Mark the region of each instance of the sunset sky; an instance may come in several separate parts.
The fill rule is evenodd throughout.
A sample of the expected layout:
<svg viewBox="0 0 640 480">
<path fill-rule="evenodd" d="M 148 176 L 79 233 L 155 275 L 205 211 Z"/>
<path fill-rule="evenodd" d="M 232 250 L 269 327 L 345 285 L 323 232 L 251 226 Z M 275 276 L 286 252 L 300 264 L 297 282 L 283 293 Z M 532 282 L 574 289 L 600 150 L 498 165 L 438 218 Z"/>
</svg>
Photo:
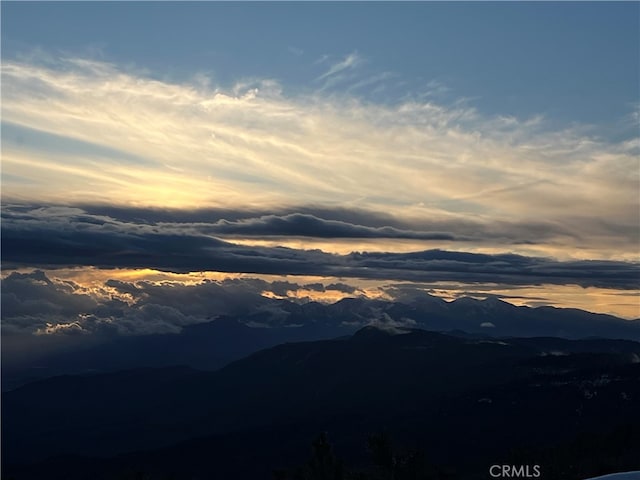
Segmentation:
<svg viewBox="0 0 640 480">
<path fill-rule="evenodd" d="M 631 318 L 640 317 L 640 77 L 640 3 L 608 3 L 365 3 L 2 2 L 2 299 L 4 333 L 56 333 L 73 330 L 91 333 L 102 322 L 120 324 L 124 333 L 167 331 L 204 319 L 240 291 L 254 296 L 329 301 L 356 295 L 394 299 L 399 285 L 445 297 L 497 295 L 517 305 L 574 307 Z M 207 312 L 186 311 L 179 305 L 207 297 Z"/>
</svg>

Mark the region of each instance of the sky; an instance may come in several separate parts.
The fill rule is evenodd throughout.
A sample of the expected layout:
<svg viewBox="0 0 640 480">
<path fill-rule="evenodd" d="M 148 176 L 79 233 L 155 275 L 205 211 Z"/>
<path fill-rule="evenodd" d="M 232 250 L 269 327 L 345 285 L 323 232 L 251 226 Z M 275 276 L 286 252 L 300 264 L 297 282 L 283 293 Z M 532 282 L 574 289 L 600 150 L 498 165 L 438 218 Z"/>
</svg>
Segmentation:
<svg viewBox="0 0 640 480">
<path fill-rule="evenodd" d="M 640 317 L 640 90 L 640 6 L 637 2 L 495 3 L 435 2 L 277 3 L 151 2 L 2 2 L 2 193 L 3 333 L 56 334 L 85 328 L 105 304 L 117 300 L 124 314 L 102 313 L 111 322 L 136 317 L 132 334 L 153 331 L 154 319 L 165 318 L 164 332 L 211 315 L 179 312 L 175 304 L 148 303 L 148 285 L 190 296 L 206 287 L 223 299 L 240 285 L 254 297 L 331 301 L 355 295 L 393 299 L 391 286 L 402 284 L 451 299 L 464 295 L 496 295 L 520 305 L 574 307 L 631 318 Z"/>
</svg>

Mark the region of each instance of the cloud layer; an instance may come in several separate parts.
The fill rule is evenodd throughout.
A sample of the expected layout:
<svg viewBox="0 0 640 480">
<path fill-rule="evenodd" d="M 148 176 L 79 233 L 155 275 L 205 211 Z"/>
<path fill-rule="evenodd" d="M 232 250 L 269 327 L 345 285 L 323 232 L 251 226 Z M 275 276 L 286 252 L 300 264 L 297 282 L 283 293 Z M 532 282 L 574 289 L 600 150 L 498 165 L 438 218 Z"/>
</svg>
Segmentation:
<svg viewBox="0 0 640 480">
<path fill-rule="evenodd" d="M 594 258 L 637 258 L 640 174 L 637 137 L 608 143 L 586 125 L 550 130 L 544 118 L 486 117 L 464 102 L 442 105 L 412 96 L 391 104 L 373 104 L 350 94 L 326 93 L 320 88 L 292 95 L 274 79 L 243 81 L 227 88 L 200 81 L 175 83 L 103 62 L 76 58 L 32 59 L 3 61 L 3 144 L 3 194 L 5 198 L 60 203 L 119 203 L 126 205 L 191 208 L 202 207 L 264 209 L 266 215 L 287 205 L 345 206 L 349 208 L 388 212 L 413 226 L 407 229 L 424 236 L 453 234 L 453 238 L 474 236 L 468 232 L 451 232 L 442 224 L 478 225 L 480 234 L 511 226 L 538 226 L 546 252 L 561 257 L 581 252 L 580 256 Z M 265 229 L 299 232 L 318 219 L 300 217 L 273 217 L 218 225 L 219 229 L 242 231 Z M 354 53 L 328 66 L 319 84 L 355 71 L 362 58 Z M 327 224 L 321 228 L 343 229 L 346 235 L 380 235 L 369 230 L 347 233 L 344 225 Z M 387 231 L 388 238 L 413 238 L 414 233 Z M 515 235 L 510 232 L 503 241 L 494 236 L 496 245 L 511 243 Z"/>
<path fill-rule="evenodd" d="M 560 285 L 570 284 L 621 289 L 640 289 L 640 264 L 632 262 L 597 260 L 559 261 L 549 258 L 507 254 L 484 254 L 434 249 L 409 253 L 355 252 L 345 255 L 332 254 L 317 250 L 303 250 L 280 247 L 244 246 L 217 238 L 213 234 L 220 225 L 227 227 L 235 222 L 219 223 L 154 223 L 128 222 L 101 215 L 90 214 L 80 208 L 7 206 L 2 211 L 2 249 L 5 268 L 28 266 L 46 268 L 85 266 L 104 268 L 148 268 L 172 272 L 217 271 L 288 275 L 305 275 L 433 282 L 437 281 L 476 282 L 490 282 L 511 285 L 553 284 Z M 342 235 L 346 232 L 398 234 L 396 230 L 359 227 L 344 222 L 329 222 L 327 233 Z M 327 227 L 323 222 L 315 221 L 310 224 L 315 228 Z M 335 223 L 341 227 L 336 233 Z"/>
<path fill-rule="evenodd" d="M 201 322 L 221 314 L 241 314 L 266 304 L 268 300 L 259 294 L 268 285 L 258 280 L 212 282 L 206 281 L 198 285 L 164 284 L 143 281 L 132 283 L 109 280 L 100 287 L 90 289 L 70 281 L 52 280 L 40 270 L 29 273 L 12 273 L 2 280 L 3 328 L 3 334 L 35 333 L 40 334 L 62 333 L 67 335 L 93 333 L 105 336 L 158 333 L 178 333 L 183 325 Z"/>
<path fill-rule="evenodd" d="M 521 321 L 532 311 L 498 301 L 498 297 L 486 291 L 474 292 L 458 291 L 453 302 L 446 303 L 423 284 L 393 283 L 378 287 L 379 297 L 367 290 L 326 278 L 309 283 L 287 279 L 271 280 L 250 277 L 204 278 L 190 282 L 185 275 L 153 280 L 118 280 L 119 271 L 106 272 L 100 281 L 87 282 L 70 280 L 55 271 L 34 270 L 29 272 L 11 272 L 2 279 L 3 345 L 19 350 L 22 343 L 30 341 L 43 345 L 43 336 L 53 340 L 47 344 L 52 348 L 104 341 L 121 336 L 179 333 L 185 326 L 209 321 L 220 316 L 234 316 L 251 326 L 260 327 L 286 326 L 291 328 L 310 322 L 343 322 L 354 327 L 380 322 L 387 326 L 416 326 L 417 319 L 428 322 L 440 319 L 439 328 L 445 328 L 455 321 L 468 321 L 468 316 L 474 317 L 476 329 L 482 320 L 490 320 L 515 329 L 522 327 Z M 565 315 L 603 321 L 604 317 L 590 316 L 584 312 L 564 311 Z M 516 299 L 527 299 L 535 304 L 536 297 L 527 297 L 522 295 Z M 487 299 L 480 303 L 469 296 Z M 589 332 L 589 326 L 583 326 L 583 331 Z M 311 300 L 322 300 L 322 305 Z M 508 294 L 499 298 L 511 298 Z"/>
</svg>

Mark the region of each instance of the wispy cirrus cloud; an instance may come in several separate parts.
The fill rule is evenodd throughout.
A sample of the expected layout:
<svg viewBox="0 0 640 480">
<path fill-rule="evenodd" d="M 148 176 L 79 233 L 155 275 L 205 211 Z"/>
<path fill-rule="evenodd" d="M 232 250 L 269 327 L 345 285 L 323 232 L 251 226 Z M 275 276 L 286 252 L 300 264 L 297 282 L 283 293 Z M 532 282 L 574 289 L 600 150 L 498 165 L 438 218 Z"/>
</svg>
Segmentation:
<svg viewBox="0 0 640 480">
<path fill-rule="evenodd" d="M 118 203 L 129 205 L 184 208 L 207 207 L 277 210 L 289 205 L 325 205 L 388 212 L 415 231 L 432 230 L 421 226 L 453 223 L 482 226 L 478 232 L 509 225 L 548 225 L 533 242 L 540 244 L 544 254 L 597 258 L 637 258 L 640 173 L 637 141 L 604 142 L 586 126 L 546 129 L 544 118 L 486 117 L 465 102 L 448 105 L 408 98 L 393 104 L 374 104 L 353 96 L 310 92 L 292 95 L 274 80 L 256 80 L 226 89 L 208 82 L 172 83 L 104 62 L 74 58 L 49 58 L 46 62 L 6 60 L 2 64 L 3 96 L 3 194 L 6 199 L 63 203 Z M 363 61 L 355 52 L 327 68 L 323 81 L 353 70 Z M 506 235 L 503 242 L 494 237 L 497 246 L 513 245 L 513 235 Z M 566 231 L 559 238 L 548 232 Z"/>
<path fill-rule="evenodd" d="M 322 80 L 345 71 L 345 70 L 354 68 L 359 65 L 363 63 L 363 59 L 357 52 L 353 52 L 347 55 L 346 55 L 344 59 L 331 65 L 328 70 L 317 78 L 317 80 Z"/>
</svg>

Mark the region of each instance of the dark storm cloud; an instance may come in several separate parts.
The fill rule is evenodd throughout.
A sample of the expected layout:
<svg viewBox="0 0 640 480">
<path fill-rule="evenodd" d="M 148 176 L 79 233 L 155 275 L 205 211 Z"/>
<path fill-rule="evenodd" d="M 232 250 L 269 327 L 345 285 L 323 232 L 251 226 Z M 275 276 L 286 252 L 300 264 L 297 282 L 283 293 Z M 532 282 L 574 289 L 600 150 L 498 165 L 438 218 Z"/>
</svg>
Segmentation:
<svg viewBox="0 0 640 480">
<path fill-rule="evenodd" d="M 353 253 L 348 256 L 362 268 L 389 272 L 409 270 L 411 273 L 405 279 L 427 281 L 427 278 L 421 278 L 417 272 L 426 272 L 430 280 L 452 280 L 466 282 L 475 282 L 479 281 L 518 285 L 529 284 L 572 284 L 610 288 L 637 289 L 640 285 L 640 265 L 636 263 L 604 260 L 557 261 L 549 258 L 531 257 L 513 254 L 483 254 L 434 250 L 398 254 L 378 253 Z"/>
<path fill-rule="evenodd" d="M 550 240 L 578 240 L 582 234 L 602 230 L 602 225 L 579 225 L 569 228 L 566 223 L 539 220 L 523 223 L 493 220 L 489 222 L 455 218 L 408 221 L 389 214 L 354 208 L 328 207 L 309 205 L 283 207 L 269 210 L 208 208 L 191 210 L 122 207 L 98 205 L 86 205 L 79 207 L 89 215 L 112 219 L 119 222 L 152 225 L 177 224 L 210 234 L 235 237 L 294 236 L 303 236 L 325 238 L 389 238 L 427 240 L 439 240 L 483 242 L 493 240 L 515 245 L 540 243 Z M 628 233 L 618 226 L 607 225 L 606 230 L 624 235 Z"/>
<path fill-rule="evenodd" d="M 207 208 L 191 210 L 185 209 L 177 210 L 171 209 L 122 207 L 99 205 L 84 205 L 79 207 L 90 215 L 106 217 L 125 222 L 157 224 L 155 223 L 200 223 L 209 224 L 224 220 L 231 222 L 239 222 L 272 215 L 282 217 L 294 214 L 310 215 L 319 218 L 357 225 L 361 225 L 375 228 L 389 226 L 401 229 L 409 228 L 408 224 L 389 214 L 358 209 L 349 209 L 337 207 L 330 208 L 310 205 L 266 210 L 254 209 L 235 209 Z"/>
<path fill-rule="evenodd" d="M 286 281 L 275 281 L 271 283 L 270 291 L 277 295 L 282 296 L 286 296 L 288 292 L 296 290 L 300 288 L 299 285 Z"/>
<path fill-rule="evenodd" d="M 339 291 L 339 292 L 351 294 L 357 291 L 357 288 L 353 287 L 353 286 L 342 283 L 333 283 L 326 286 L 326 290 L 328 290 Z"/>
<path fill-rule="evenodd" d="M 268 215 L 257 218 L 244 219 L 235 221 L 221 220 L 210 226 L 210 233 L 232 236 L 297 236 L 321 238 L 388 238 L 426 240 L 470 240 L 465 237 L 460 237 L 444 232 L 424 232 L 399 229 L 391 226 L 373 227 L 353 224 L 336 220 L 326 220 L 307 214 L 296 213 L 283 216 Z"/>
<path fill-rule="evenodd" d="M 493 255 L 433 250 L 411 253 L 354 253 L 346 255 L 329 254 L 318 250 L 301 250 L 279 247 L 252 247 L 233 244 L 203 233 L 203 225 L 175 223 L 144 224 L 117 220 L 107 216 L 91 215 L 80 209 L 68 208 L 15 209 L 6 206 L 3 211 L 2 234 L 2 249 L 5 268 L 27 266 L 48 268 L 83 265 L 99 267 L 150 268 L 171 272 L 210 271 L 327 276 L 418 281 L 492 282 L 508 285 L 555 284 L 573 284 L 608 288 L 637 289 L 640 285 L 640 264 L 617 261 L 581 261 L 561 262 L 551 259 L 508 254 Z"/>
</svg>

